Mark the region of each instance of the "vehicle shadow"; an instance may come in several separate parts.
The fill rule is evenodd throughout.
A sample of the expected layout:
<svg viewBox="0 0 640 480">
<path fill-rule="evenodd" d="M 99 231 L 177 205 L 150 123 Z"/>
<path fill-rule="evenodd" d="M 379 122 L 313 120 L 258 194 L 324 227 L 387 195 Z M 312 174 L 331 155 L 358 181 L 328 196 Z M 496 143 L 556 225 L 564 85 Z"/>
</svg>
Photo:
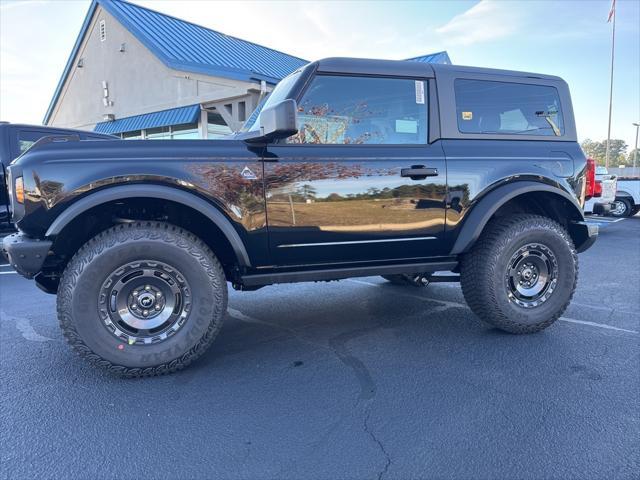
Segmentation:
<svg viewBox="0 0 640 480">
<path fill-rule="evenodd" d="M 336 289 L 335 284 L 320 286 L 292 286 L 260 296 L 268 299 L 246 296 L 232 296 L 225 324 L 210 350 L 181 375 L 191 376 L 204 369 L 211 369 L 225 357 L 239 355 L 253 356 L 277 352 L 279 359 L 286 358 L 285 364 L 294 364 L 295 356 L 301 347 L 327 351 L 355 369 L 361 368 L 346 353 L 345 345 L 367 335 L 378 335 L 397 348 L 406 339 L 409 345 L 439 341 L 454 344 L 462 338 L 472 342 L 485 336 L 515 337 L 510 334 L 483 324 L 464 303 L 430 297 L 430 290 L 382 283 L 361 287 L 352 283 L 339 282 L 350 287 Z M 291 310 L 293 300 L 297 305 Z"/>
</svg>

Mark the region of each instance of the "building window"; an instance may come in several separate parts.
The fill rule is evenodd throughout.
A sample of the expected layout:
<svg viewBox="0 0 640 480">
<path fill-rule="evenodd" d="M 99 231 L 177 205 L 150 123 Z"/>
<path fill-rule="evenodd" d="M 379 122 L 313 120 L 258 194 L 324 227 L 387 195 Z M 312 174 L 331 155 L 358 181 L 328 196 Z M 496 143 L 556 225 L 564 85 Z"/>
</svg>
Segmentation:
<svg viewBox="0 0 640 480">
<path fill-rule="evenodd" d="M 99 25 L 99 29 L 100 41 L 103 42 L 106 40 L 106 24 L 105 20 L 100 20 Z"/>
<path fill-rule="evenodd" d="M 224 121 L 221 115 L 215 111 L 213 112 L 207 112 L 207 138 L 212 139 L 220 138 L 224 136 L 232 133 L 232 131 L 229 127 Z"/>
<path fill-rule="evenodd" d="M 123 139 L 131 140 L 136 139 L 167 140 L 172 139 L 181 140 L 200 139 L 198 125 L 196 122 L 192 123 L 146 129 L 126 132 L 122 132 L 119 136 Z"/>
<path fill-rule="evenodd" d="M 239 103 L 238 101 L 238 121 L 244 122 L 246 119 L 246 104 L 244 101 L 240 101 Z"/>
<path fill-rule="evenodd" d="M 137 139 L 142 139 L 142 134 L 141 130 L 135 130 L 137 131 L 125 132 L 120 135 L 122 139 L 132 140 Z"/>
<path fill-rule="evenodd" d="M 171 134 L 170 127 L 159 127 L 150 129 L 146 129 L 146 139 L 156 140 L 171 139 Z"/>
<path fill-rule="evenodd" d="M 197 123 L 191 123 L 189 124 L 185 124 L 173 126 L 171 128 L 171 138 L 179 140 L 200 139 Z"/>
</svg>

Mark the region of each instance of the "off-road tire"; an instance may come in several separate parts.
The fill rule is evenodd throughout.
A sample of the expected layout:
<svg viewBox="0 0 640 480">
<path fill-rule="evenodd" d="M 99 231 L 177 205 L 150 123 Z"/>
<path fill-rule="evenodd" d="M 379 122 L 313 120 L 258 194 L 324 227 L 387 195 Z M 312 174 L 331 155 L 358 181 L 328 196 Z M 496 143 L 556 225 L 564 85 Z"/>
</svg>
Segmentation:
<svg viewBox="0 0 640 480">
<path fill-rule="evenodd" d="M 112 227 L 89 240 L 71 259 L 62 276 L 57 295 L 57 310 L 60 326 L 66 340 L 78 354 L 92 364 L 119 376 L 130 377 L 154 376 L 174 372 L 187 366 L 206 351 L 219 332 L 227 309 L 227 287 L 224 272 L 221 265 L 213 253 L 203 241 L 181 228 L 163 222 L 137 222 Z M 172 266 L 190 285 L 191 303 L 185 321 L 173 335 L 156 344 L 128 344 L 108 330 L 98 312 L 99 293 L 107 276 L 120 266 L 143 259 L 161 262 Z"/>
<path fill-rule="evenodd" d="M 578 262 L 575 247 L 567 231 L 558 223 L 546 217 L 528 214 L 519 214 L 514 216 L 497 218 L 490 221 L 470 252 L 464 255 L 461 260 L 461 285 L 464 296 L 471 310 L 483 321 L 502 330 L 516 334 L 532 333 L 540 331 L 552 324 L 561 316 L 569 304 L 576 288 L 578 271 Z M 524 246 L 533 243 L 540 244 L 551 250 L 557 261 L 557 284 L 547 299 L 540 305 L 526 309 L 510 299 L 508 287 L 505 283 L 505 275 L 509 272 L 508 265 L 513 255 Z"/>
</svg>

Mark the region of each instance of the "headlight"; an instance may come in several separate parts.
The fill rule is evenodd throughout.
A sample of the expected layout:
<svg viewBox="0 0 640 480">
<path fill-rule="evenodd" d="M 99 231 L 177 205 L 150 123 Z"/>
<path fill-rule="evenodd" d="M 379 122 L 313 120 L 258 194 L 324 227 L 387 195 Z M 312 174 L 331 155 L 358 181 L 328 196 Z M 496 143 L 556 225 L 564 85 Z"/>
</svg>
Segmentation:
<svg viewBox="0 0 640 480">
<path fill-rule="evenodd" d="M 25 195 L 24 192 L 24 183 L 23 178 L 22 176 L 15 178 L 15 186 L 14 193 L 16 201 L 21 204 L 24 204 Z"/>
</svg>

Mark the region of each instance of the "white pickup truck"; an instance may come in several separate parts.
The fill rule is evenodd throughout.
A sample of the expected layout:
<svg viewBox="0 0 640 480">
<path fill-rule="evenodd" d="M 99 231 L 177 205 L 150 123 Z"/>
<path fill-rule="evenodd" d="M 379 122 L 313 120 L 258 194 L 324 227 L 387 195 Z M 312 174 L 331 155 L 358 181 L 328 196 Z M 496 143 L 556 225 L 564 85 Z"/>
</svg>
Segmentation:
<svg viewBox="0 0 640 480">
<path fill-rule="evenodd" d="M 637 214 L 640 210 L 640 178 L 617 178 L 617 189 L 614 201 L 611 208 L 610 214 L 619 217 L 628 217 Z"/>
<path fill-rule="evenodd" d="M 617 179 L 616 175 L 609 174 L 607 168 L 602 166 L 597 166 L 595 169 L 595 183 L 593 195 L 585 204 L 584 209 L 585 213 L 589 212 L 598 215 L 607 215 L 613 210 L 616 199 L 617 183 Z"/>
</svg>

